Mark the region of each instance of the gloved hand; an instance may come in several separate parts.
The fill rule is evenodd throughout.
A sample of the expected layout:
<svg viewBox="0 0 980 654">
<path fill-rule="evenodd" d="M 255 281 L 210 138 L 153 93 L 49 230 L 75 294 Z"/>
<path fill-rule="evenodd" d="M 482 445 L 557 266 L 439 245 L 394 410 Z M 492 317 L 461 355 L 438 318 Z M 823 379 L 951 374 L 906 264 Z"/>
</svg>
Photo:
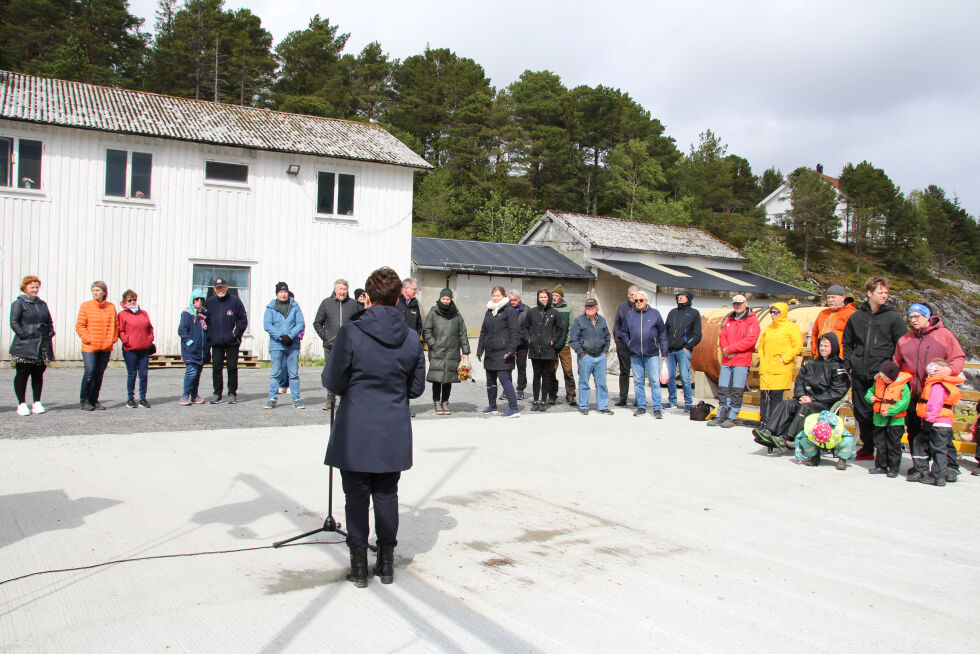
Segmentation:
<svg viewBox="0 0 980 654">
<path fill-rule="evenodd" d="M 190 339 L 185 342 L 185 344 L 188 348 L 189 347 L 193 345 L 194 341 L 191 339 Z"/>
<path fill-rule="evenodd" d="M 291 337 L 286 334 L 282 334 L 284 335 L 281 335 L 279 340 L 284 346 L 289 347 L 291 344 L 293 340 Z"/>
</svg>

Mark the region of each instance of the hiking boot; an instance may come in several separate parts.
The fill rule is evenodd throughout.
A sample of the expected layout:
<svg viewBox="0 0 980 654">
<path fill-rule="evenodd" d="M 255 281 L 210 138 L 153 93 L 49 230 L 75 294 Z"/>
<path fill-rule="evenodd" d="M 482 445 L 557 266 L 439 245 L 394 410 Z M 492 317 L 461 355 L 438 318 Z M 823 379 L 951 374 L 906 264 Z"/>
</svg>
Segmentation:
<svg viewBox="0 0 980 654">
<path fill-rule="evenodd" d="M 81 402 L 80 403 L 80 410 L 87 411 L 92 411 L 94 410 L 94 406 L 90 403 L 87 401 L 83 401 Z"/>
<path fill-rule="evenodd" d="M 276 408 L 277 404 L 277 400 L 272 398 L 270 398 L 266 403 L 263 408 L 266 409 L 272 409 Z"/>
<path fill-rule="evenodd" d="M 234 393 L 229 393 L 228 398 L 227 397 L 228 404 L 237 404 L 237 395 Z"/>
<path fill-rule="evenodd" d="M 847 466 L 847 461 L 844 459 L 838 459 L 835 466 L 837 470 L 845 470 Z"/>
<path fill-rule="evenodd" d="M 736 426 L 735 420 L 728 418 L 721 422 L 719 426 L 722 428 L 732 428 Z"/>
<path fill-rule="evenodd" d="M 598 413 L 606 415 L 614 415 L 614 413 L 611 409 L 607 408 L 605 409 L 598 410 Z"/>
<path fill-rule="evenodd" d="M 916 482 L 920 481 L 923 477 L 923 473 L 913 468 L 907 473 L 906 480 L 909 482 Z"/>
<path fill-rule="evenodd" d="M 139 407 L 133 398 L 129 398 L 126 405 L 128 408 L 135 409 Z"/>
<path fill-rule="evenodd" d="M 450 407 L 449 402 L 444 402 L 442 403 L 443 415 L 451 415 L 452 413 L 450 409 Z"/>
<path fill-rule="evenodd" d="M 531 412 L 535 412 L 539 411 L 539 402 L 535 401 L 533 401 L 531 406 L 530 409 Z"/>
<path fill-rule="evenodd" d="M 645 408 L 641 407 L 639 408 L 638 408 L 633 412 L 633 416 L 640 416 L 645 414 L 646 412 Z"/>
<path fill-rule="evenodd" d="M 819 455 L 809 458 L 803 459 L 803 465 L 813 467 L 819 466 Z"/>
<path fill-rule="evenodd" d="M 885 475 L 889 478 L 897 478 L 899 474 L 899 472 L 896 468 L 896 470 L 889 470 Z"/>
<path fill-rule="evenodd" d="M 393 564 L 394 548 L 390 546 L 384 546 L 378 545 L 376 564 L 373 570 L 373 574 L 379 577 L 382 584 L 391 584 L 393 581 Z"/>
<path fill-rule="evenodd" d="M 577 402 L 575 397 L 573 396 L 566 396 L 566 403 L 570 406 L 577 406 Z"/>
<path fill-rule="evenodd" d="M 152 408 L 145 398 L 144 399 L 140 399 L 138 403 L 140 408 L 148 409 Z"/>
<path fill-rule="evenodd" d="M 653 413 L 653 417 L 656 419 L 661 419 L 663 418 L 662 411 L 660 410 L 654 410 Z"/>
<path fill-rule="evenodd" d="M 924 484 L 938 486 L 946 486 L 946 479 L 943 477 L 935 477 L 931 474 L 923 474 L 919 482 Z"/>
<path fill-rule="evenodd" d="M 955 483 L 957 480 L 957 472 L 954 470 L 947 470 L 945 474 L 945 481 L 949 483 Z"/>
<path fill-rule="evenodd" d="M 441 402 L 435 402 L 434 405 L 434 414 L 438 415 L 442 415 L 442 409 Z"/>
<path fill-rule="evenodd" d="M 547 407 L 548 405 L 543 401 L 539 403 L 538 412 L 543 412 L 547 411 Z"/>
<path fill-rule="evenodd" d="M 557 403 L 557 396 L 555 396 L 549 398 L 547 403 L 550 405 L 556 405 Z"/>
<path fill-rule="evenodd" d="M 627 399 L 625 398 L 620 398 L 615 404 L 615 406 L 620 407 L 625 407 L 627 404 Z"/>
<path fill-rule="evenodd" d="M 873 467 L 868 470 L 868 473 L 871 474 L 875 475 L 880 474 L 887 474 L 888 470 L 885 468 Z"/>
<path fill-rule="evenodd" d="M 221 403 L 222 399 L 220 394 L 213 394 L 210 400 L 210 404 L 217 404 Z"/>
<path fill-rule="evenodd" d="M 581 415 L 585 415 L 586 417 L 589 413 L 589 410 L 585 409 L 580 409 L 579 412 Z"/>
<path fill-rule="evenodd" d="M 350 568 L 346 576 L 347 580 L 353 582 L 354 586 L 358 588 L 363 588 L 367 586 L 368 581 L 367 548 L 350 548 Z"/>
<path fill-rule="evenodd" d="M 106 406 L 105 408 L 99 401 L 95 401 L 92 405 L 95 410 L 106 410 Z"/>
</svg>

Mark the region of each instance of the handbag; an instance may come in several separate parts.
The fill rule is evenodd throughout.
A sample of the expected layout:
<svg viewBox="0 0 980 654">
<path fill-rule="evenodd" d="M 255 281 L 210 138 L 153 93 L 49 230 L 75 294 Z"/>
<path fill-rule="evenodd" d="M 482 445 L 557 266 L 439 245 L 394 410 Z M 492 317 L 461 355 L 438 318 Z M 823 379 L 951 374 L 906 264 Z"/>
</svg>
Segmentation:
<svg viewBox="0 0 980 654">
<path fill-rule="evenodd" d="M 151 343 L 150 347 L 148 349 L 148 355 L 151 356 L 155 355 L 157 351 L 157 347 L 156 347 L 155 343 Z"/>
<path fill-rule="evenodd" d="M 708 403 L 702 400 L 698 402 L 698 404 L 692 407 L 688 418 L 693 421 L 706 421 L 714 408 L 714 405 Z"/>
</svg>

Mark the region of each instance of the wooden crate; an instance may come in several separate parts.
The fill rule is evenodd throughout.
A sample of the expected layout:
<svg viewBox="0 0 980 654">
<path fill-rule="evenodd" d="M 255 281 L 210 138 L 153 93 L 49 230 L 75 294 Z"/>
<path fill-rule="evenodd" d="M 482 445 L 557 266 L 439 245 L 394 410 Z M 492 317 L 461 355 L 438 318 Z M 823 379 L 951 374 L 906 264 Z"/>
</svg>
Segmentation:
<svg viewBox="0 0 980 654">
<path fill-rule="evenodd" d="M 156 354 L 149 357 L 149 363 L 148 367 L 151 369 L 176 368 L 182 368 L 186 367 L 180 355 L 178 354 Z M 252 354 L 247 350 L 241 350 L 239 354 L 238 368 L 261 368 L 261 363 L 256 355 Z M 204 367 L 211 367 L 209 363 Z"/>
</svg>

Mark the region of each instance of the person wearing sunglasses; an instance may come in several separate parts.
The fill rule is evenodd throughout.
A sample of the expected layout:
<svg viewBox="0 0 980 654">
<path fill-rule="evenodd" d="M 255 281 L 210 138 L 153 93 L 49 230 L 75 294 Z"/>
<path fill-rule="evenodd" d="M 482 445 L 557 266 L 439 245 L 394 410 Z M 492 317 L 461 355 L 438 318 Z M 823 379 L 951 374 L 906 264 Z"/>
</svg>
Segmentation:
<svg viewBox="0 0 980 654">
<path fill-rule="evenodd" d="M 122 310 L 118 313 L 119 329 L 119 336 L 122 343 L 123 355 L 127 370 L 127 408 L 150 408 L 150 404 L 146 401 L 149 356 L 154 342 L 154 330 L 147 312 L 139 306 L 138 297 L 135 291 L 128 289 L 122 295 Z M 138 405 L 135 397 L 136 381 L 139 377 L 139 398 Z"/>
<path fill-rule="evenodd" d="M 762 426 L 766 427 L 773 409 L 782 402 L 785 392 L 792 387 L 795 360 L 802 352 L 802 333 L 797 325 L 789 321 L 787 303 L 778 302 L 771 305 L 769 311 L 772 321 L 760 337 L 759 343 L 760 413 Z"/>
</svg>

